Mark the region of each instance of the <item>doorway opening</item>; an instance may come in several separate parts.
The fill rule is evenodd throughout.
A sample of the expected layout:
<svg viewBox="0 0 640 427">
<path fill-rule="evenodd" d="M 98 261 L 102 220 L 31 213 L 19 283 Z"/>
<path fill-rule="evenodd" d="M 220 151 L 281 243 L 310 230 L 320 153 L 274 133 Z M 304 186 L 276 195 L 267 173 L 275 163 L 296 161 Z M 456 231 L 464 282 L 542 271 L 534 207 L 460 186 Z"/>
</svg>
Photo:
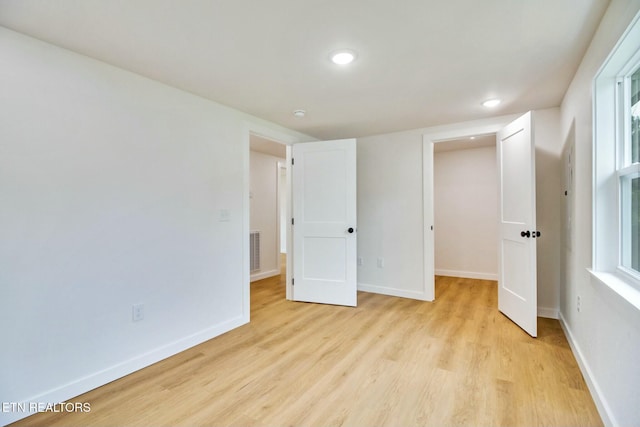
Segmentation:
<svg viewBox="0 0 640 427">
<path fill-rule="evenodd" d="M 288 230 L 287 223 L 288 213 L 287 209 L 289 200 L 288 173 L 286 165 L 288 145 L 250 132 L 249 139 L 249 267 L 250 291 L 254 288 L 253 284 L 263 281 L 263 286 L 267 281 L 269 286 L 282 286 L 283 296 L 285 291 L 287 260 L 287 238 Z"/>
<path fill-rule="evenodd" d="M 459 124 L 451 127 L 444 127 L 431 133 L 423 134 L 423 166 L 425 173 L 423 173 L 423 211 L 424 225 L 423 229 L 424 255 L 424 299 L 428 301 L 435 301 L 435 279 L 434 274 L 435 270 L 434 217 L 434 205 L 433 188 L 434 150 L 437 144 L 446 144 L 451 141 L 460 140 L 467 140 L 468 144 L 472 136 L 487 135 L 495 135 L 505 127 L 510 121 L 515 119 L 518 115 L 508 116 L 496 117 L 480 121 Z M 473 178 L 473 167 L 466 176 Z"/>
<path fill-rule="evenodd" d="M 435 266 L 433 174 L 434 160 L 434 145 L 443 141 L 468 138 L 475 135 L 496 134 L 499 207 L 498 281 L 498 309 L 533 337 L 537 336 L 537 270 L 536 263 L 537 239 L 541 234 L 536 227 L 535 146 L 533 135 L 533 112 L 528 112 L 521 116 L 501 117 L 445 128 L 440 131 L 423 135 L 423 189 L 424 241 L 425 293 L 427 301 L 435 299 Z M 475 176 L 470 172 L 469 180 Z"/>
<path fill-rule="evenodd" d="M 434 267 L 435 276 L 443 276 L 496 281 L 498 277 L 498 180 L 496 152 L 496 134 L 486 134 L 438 142 L 434 146 Z"/>
</svg>

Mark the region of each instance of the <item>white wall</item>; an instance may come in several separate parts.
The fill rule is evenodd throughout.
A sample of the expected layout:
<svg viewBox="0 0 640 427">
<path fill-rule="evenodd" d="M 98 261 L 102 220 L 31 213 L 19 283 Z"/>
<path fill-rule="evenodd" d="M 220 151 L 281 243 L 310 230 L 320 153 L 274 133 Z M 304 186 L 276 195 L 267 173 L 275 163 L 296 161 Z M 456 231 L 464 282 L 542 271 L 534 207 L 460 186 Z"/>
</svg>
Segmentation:
<svg viewBox="0 0 640 427">
<path fill-rule="evenodd" d="M 248 321 L 248 163 L 249 129 L 278 133 L 296 141 L 306 137 L 192 95 L 2 28 L 0 28 L 0 253 L 0 324 L 3 330 L 0 357 L 0 402 L 61 402 L 226 331 Z M 132 323 L 132 304 L 144 304 L 145 320 Z M 0 425 L 24 417 L 26 413 L 0 413 Z M 230 214 L 224 221 L 219 221 L 222 209 Z"/>
<path fill-rule="evenodd" d="M 564 189 L 564 183 L 562 171 L 562 139 L 560 135 L 560 108 L 554 108 L 534 111 L 535 160 L 536 164 L 536 218 L 537 228 L 541 233 L 541 237 L 537 239 L 537 255 L 538 315 L 543 317 L 558 318 L 559 302 L 561 245 L 562 231 L 562 200 Z"/>
<path fill-rule="evenodd" d="M 261 261 L 260 270 L 250 275 L 252 281 L 280 274 L 280 261 L 279 230 L 278 181 L 280 172 L 278 162 L 284 163 L 285 159 L 251 150 L 250 157 L 250 229 L 260 231 Z"/>
<path fill-rule="evenodd" d="M 606 425 L 637 426 L 640 422 L 640 406 L 638 402 L 638 385 L 640 381 L 640 369 L 637 361 L 640 350 L 640 312 L 605 286 L 591 277 L 587 270 L 591 266 L 592 232 L 592 82 L 598 70 L 632 19 L 640 9 L 640 0 L 613 0 L 610 5 L 573 80 L 561 106 L 561 134 L 566 146 L 575 143 L 575 169 L 574 192 L 569 198 L 572 228 L 570 245 L 572 249 L 564 259 L 563 268 L 566 279 L 561 288 L 561 319 Z M 576 311 L 577 296 L 581 296 L 581 312 Z"/>
<path fill-rule="evenodd" d="M 422 294 L 423 284 L 422 191 L 422 143 L 420 132 L 403 134 L 391 134 L 357 139 L 358 258 L 362 258 L 362 265 L 358 267 L 358 285 L 361 290 L 406 297 L 418 297 Z M 384 263 L 382 268 L 378 267 L 377 259 L 381 257 Z"/>
<path fill-rule="evenodd" d="M 498 193 L 496 148 L 496 146 L 440 152 L 434 153 L 434 205 L 435 271 L 437 275 L 497 280 L 498 222 Z"/>
</svg>

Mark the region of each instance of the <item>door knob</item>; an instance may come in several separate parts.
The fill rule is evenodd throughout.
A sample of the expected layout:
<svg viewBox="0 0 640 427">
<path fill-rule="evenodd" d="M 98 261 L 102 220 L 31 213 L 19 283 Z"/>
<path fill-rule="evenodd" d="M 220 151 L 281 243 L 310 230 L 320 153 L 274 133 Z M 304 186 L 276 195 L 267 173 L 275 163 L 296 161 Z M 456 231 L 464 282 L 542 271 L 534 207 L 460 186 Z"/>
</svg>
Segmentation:
<svg viewBox="0 0 640 427">
<path fill-rule="evenodd" d="M 527 237 L 528 239 L 531 235 L 530 231 L 526 230 L 528 231 L 523 231 L 520 233 L 522 237 Z"/>
<path fill-rule="evenodd" d="M 354 228 L 351 227 L 347 230 L 349 234 L 350 232 L 350 234 L 354 232 Z"/>
</svg>

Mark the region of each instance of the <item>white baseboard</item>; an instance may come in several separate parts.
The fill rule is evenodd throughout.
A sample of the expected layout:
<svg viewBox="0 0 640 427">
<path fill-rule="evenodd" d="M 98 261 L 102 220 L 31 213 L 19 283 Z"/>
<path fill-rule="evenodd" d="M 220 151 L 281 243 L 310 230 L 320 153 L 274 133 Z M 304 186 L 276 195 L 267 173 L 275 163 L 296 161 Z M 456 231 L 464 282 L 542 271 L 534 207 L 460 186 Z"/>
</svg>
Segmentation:
<svg viewBox="0 0 640 427">
<path fill-rule="evenodd" d="M 358 283 L 358 290 L 361 291 L 393 296 L 414 299 L 419 300 L 428 301 L 424 292 L 416 291 L 411 291 L 368 284 Z"/>
<path fill-rule="evenodd" d="M 559 319 L 558 313 L 558 309 L 556 308 L 542 307 L 538 307 L 537 312 L 537 316 L 540 317 L 555 319 Z"/>
<path fill-rule="evenodd" d="M 58 403 L 68 401 L 82 394 L 132 373 L 190 348 L 238 327 L 249 321 L 241 316 L 218 324 L 204 330 L 185 337 L 129 359 L 118 364 L 78 379 L 51 390 L 31 397 L 22 402 L 27 410 L 12 412 L 0 412 L 0 425 L 6 425 L 27 417 L 36 412 L 28 410 L 31 402 Z"/>
<path fill-rule="evenodd" d="M 605 426 L 617 427 L 619 426 L 614 417 L 609 405 L 603 395 L 582 352 L 566 322 L 561 312 L 559 312 L 559 321 L 574 355 L 591 394 L 600 416 Z"/>
<path fill-rule="evenodd" d="M 272 270 L 266 271 L 265 272 L 261 272 L 253 274 L 249 277 L 251 282 L 271 277 L 278 275 L 280 275 L 280 270 L 276 269 Z"/>
<path fill-rule="evenodd" d="M 456 277 L 473 279 L 498 281 L 498 275 L 491 273 L 483 273 L 464 271 L 456 271 L 452 270 L 436 269 L 434 273 L 439 276 Z"/>
</svg>

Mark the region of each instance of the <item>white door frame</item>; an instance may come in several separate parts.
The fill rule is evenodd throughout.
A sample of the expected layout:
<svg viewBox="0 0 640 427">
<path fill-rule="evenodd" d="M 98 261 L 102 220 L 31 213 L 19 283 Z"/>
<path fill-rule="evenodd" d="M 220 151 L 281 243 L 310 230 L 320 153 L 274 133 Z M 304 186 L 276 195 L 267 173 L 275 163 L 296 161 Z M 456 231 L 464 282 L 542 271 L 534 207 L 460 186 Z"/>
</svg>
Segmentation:
<svg viewBox="0 0 640 427">
<path fill-rule="evenodd" d="M 270 127 L 253 122 L 245 122 L 243 128 L 243 144 L 242 148 L 243 158 L 243 222 L 242 226 L 243 242 L 243 281 L 242 290 L 243 310 L 242 319 L 246 322 L 250 322 L 250 253 L 249 249 L 250 217 L 250 136 L 255 135 L 286 145 L 287 185 L 287 227 L 286 232 L 288 248 L 292 247 L 291 217 L 292 213 L 291 196 L 292 191 L 291 180 L 291 146 L 295 143 L 302 142 L 301 138 L 275 130 Z M 292 255 L 288 254 L 286 270 L 286 298 L 291 299 Z"/>
<path fill-rule="evenodd" d="M 286 244 L 287 236 L 286 217 L 287 213 L 286 204 L 283 209 L 282 202 L 282 198 L 284 198 L 284 202 L 287 203 L 287 196 L 289 196 L 287 186 L 288 178 L 287 174 L 286 155 L 285 156 L 285 160 L 277 163 L 277 219 L 277 232 L 278 240 L 277 244 L 278 254 L 282 254 L 283 239 L 285 245 L 285 254 L 287 251 Z M 282 172 L 284 168 L 284 182 L 282 179 Z M 281 221 L 283 212 L 284 210 L 284 222 Z M 284 239 L 281 233 L 284 232 Z M 284 195 L 282 194 L 284 189 Z"/>
<path fill-rule="evenodd" d="M 500 116 L 476 121 L 460 123 L 430 128 L 428 133 L 423 134 L 423 214 L 424 218 L 423 225 L 424 279 L 425 299 L 432 302 L 435 298 L 435 285 L 434 276 L 435 272 L 434 259 L 435 254 L 434 243 L 434 232 L 431 228 L 434 224 L 434 201 L 433 197 L 434 189 L 433 156 L 434 144 L 456 139 L 461 139 L 484 134 L 494 134 L 511 122 L 521 116 L 521 113 L 507 116 Z"/>
</svg>

